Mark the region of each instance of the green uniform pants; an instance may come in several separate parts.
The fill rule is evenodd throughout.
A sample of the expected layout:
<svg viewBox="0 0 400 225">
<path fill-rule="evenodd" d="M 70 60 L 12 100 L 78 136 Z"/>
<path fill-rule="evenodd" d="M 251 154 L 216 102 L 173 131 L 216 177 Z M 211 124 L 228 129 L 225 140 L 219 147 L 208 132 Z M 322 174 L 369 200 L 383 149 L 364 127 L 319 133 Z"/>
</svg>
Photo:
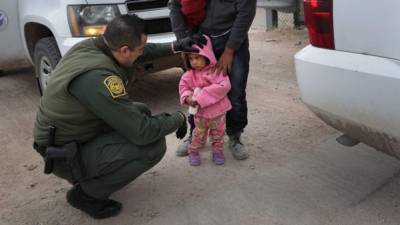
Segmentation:
<svg viewBox="0 0 400 225">
<path fill-rule="evenodd" d="M 81 150 L 81 156 L 84 168 L 84 178 L 79 182 L 84 191 L 89 195 L 96 198 L 108 198 L 110 195 L 128 184 L 140 175 L 151 168 L 159 162 L 165 154 L 166 148 L 166 144 L 165 137 L 151 144 L 144 146 L 138 146 L 133 144 L 116 132 L 112 132 L 100 136 L 85 144 Z"/>
</svg>

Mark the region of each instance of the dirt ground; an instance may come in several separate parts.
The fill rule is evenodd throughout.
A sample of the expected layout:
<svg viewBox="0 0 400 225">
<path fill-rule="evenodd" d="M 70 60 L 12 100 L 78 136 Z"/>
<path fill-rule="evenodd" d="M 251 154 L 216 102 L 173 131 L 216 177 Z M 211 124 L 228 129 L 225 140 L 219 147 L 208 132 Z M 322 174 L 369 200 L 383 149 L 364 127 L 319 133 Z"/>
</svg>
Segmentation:
<svg viewBox="0 0 400 225">
<path fill-rule="evenodd" d="M 398 224 L 400 217 L 398 211 L 400 200 L 397 194 L 400 183 L 398 178 L 400 167 L 398 161 L 363 145 L 350 149 L 339 146 L 334 140 L 339 134 L 319 120 L 302 104 L 294 72 L 293 55 L 308 43 L 306 32 L 288 29 L 280 29 L 269 33 L 264 32 L 262 11 L 259 11 L 250 35 L 251 67 L 248 83 L 249 124 L 242 139 L 250 151 L 251 157 L 244 161 L 236 161 L 226 148 L 227 160 L 225 166 L 215 166 L 210 159 L 210 149 L 206 148 L 202 153 L 203 163 L 199 168 L 190 167 L 186 158 L 178 158 L 173 154 L 179 142 L 172 134 L 167 137 L 168 150 L 164 159 L 152 169 L 111 197 L 123 203 L 124 207 L 120 216 L 100 221 L 94 220 L 68 205 L 65 200 L 65 193 L 70 185 L 52 176 L 43 175 L 43 163 L 31 147 L 32 139 L 32 127 L 39 99 L 32 68 L 6 73 L 0 77 L 0 151 L 2 158 L 0 165 L 0 225 L 87 225 L 94 224 L 123 225 L 128 224 L 215 225 L 224 224 L 235 225 L 285 225 L 298 224 L 308 225 L 331 224 Z M 140 78 L 131 92 L 135 99 L 148 104 L 154 113 L 165 111 L 186 110 L 179 105 L 177 90 L 177 85 L 182 72 L 178 68 L 157 74 Z"/>
</svg>

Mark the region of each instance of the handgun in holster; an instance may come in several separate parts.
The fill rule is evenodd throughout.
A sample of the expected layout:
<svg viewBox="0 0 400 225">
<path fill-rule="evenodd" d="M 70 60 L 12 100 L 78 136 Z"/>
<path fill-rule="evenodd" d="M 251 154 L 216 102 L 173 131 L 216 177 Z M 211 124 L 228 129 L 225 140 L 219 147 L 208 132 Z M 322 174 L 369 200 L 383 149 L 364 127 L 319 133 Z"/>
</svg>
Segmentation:
<svg viewBox="0 0 400 225">
<path fill-rule="evenodd" d="M 48 157 L 48 149 L 53 147 L 55 144 L 54 145 L 55 139 L 55 134 L 56 128 L 54 125 L 50 125 L 49 127 L 48 136 L 48 144 L 44 157 L 45 166 L 44 167 L 44 172 L 45 174 L 49 174 L 52 173 L 54 166 L 54 161 Z"/>
<path fill-rule="evenodd" d="M 49 174 L 53 172 L 55 162 L 62 168 L 67 175 L 69 180 L 73 183 L 78 182 L 82 176 L 82 165 L 79 152 L 79 146 L 77 142 L 71 142 L 66 144 L 62 146 L 55 146 L 54 142 L 56 129 L 55 126 L 49 126 L 49 144 L 46 149 L 45 158 L 44 156 L 45 166 L 45 173 Z"/>
</svg>

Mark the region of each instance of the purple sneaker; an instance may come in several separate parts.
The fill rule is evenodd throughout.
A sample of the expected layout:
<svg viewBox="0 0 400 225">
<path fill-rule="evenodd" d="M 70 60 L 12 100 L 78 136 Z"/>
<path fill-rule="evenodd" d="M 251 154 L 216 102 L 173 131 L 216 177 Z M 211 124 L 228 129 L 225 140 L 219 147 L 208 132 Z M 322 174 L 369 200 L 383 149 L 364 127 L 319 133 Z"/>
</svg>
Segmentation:
<svg viewBox="0 0 400 225">
<path fill-rule="evenodd" d="M 202 163 L 201 162 L 200 156 L 198 152 L 190 152 L 188 158 L 189 158 L 189 162 L 191 166 L 198 166 Z"/>
<path fill-rule="evenodd" d="M 225 161 L 224 155 L 222 151 L 220 150 L 215 150 L 217 151 L 213 151 L 212 154 L 212 158 L 215 164 L 218 165 L 223 165 Z"/>
</svg>

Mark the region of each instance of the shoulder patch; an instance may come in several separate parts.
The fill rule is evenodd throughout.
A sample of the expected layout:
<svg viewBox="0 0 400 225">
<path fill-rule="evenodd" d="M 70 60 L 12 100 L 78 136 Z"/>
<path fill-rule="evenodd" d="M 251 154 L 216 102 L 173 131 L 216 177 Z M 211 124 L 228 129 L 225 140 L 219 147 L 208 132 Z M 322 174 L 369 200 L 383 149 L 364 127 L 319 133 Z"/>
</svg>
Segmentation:
<svg viewBox="0 0 400 225">
<path fill-rule="evenodd" d="M 110 93 L 113 98 L 117 98 L 123 96 L 127 94 L 123 83 L 120 77 L 119 77 L 115 75 L 112 75 L 105 78 L 104 83 Z"/>
</svg>

